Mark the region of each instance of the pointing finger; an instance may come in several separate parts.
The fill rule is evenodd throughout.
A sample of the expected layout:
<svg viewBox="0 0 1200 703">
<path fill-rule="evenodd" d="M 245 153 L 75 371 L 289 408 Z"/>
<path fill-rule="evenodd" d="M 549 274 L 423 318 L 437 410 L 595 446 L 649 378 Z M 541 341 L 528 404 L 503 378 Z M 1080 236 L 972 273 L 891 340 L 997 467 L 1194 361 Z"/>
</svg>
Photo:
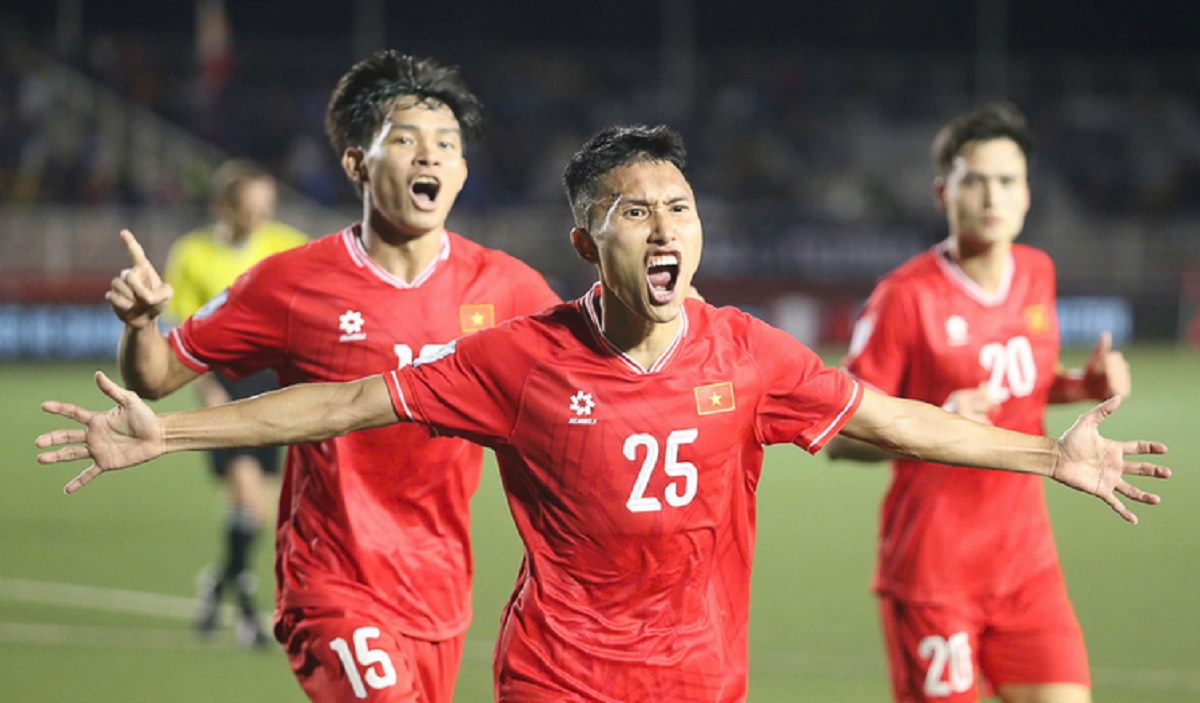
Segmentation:
<svg viewBox="0 0 1200 703">
<path fill-rule="evenodd" d="M 120 235 L 126 245 L 127 250 L 134 265 L 139 268 L 150 265 L 150 263 L 142 247 L 135 237 L 132 232 L 127 229 L 122 229 Z"/>
</svg>

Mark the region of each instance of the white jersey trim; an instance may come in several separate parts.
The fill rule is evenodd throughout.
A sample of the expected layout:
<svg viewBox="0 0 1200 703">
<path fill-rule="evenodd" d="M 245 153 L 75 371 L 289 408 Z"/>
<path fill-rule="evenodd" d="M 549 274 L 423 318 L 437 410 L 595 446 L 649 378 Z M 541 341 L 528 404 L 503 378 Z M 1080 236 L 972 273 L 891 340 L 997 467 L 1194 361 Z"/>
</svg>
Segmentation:
<svg viewBox="0 0 1200 703">
<path fill-rule="evenodd" d="M 1000 288 L 993 295 L 986 292 L 959 267 L 949 256 L 948 243 L 944 241 L 934 246 L 935 259 L 945 275 L 949 278 L 969 296 L 981 304 L 991 308 L 1002 304 L 1006 301 L 1010 291 L 1014 275 L 1015 266 L 1013 257 L 1010 251 Z"/>
<path fill-rule="evenodd" d="M 593 337 L 602 348 L 616 356 L 629 370 L 641 375 L 659 372 L 672 359 L 687 333 L 689 325 L 686 309 L 681 306 L 681 323 L 680 328 L 669 346 L 651 368 L 647 369 L 640 363 L 614 345 L 604 336 L 600 320 L 596 311 L 597 295 L 601 285 L 597 283 L 585 293 L 579 301 Z"/>
<path fill-rule="evenodd" d="M 862 385 L 851 377 L 854 388 L 846 405 L 826 428 L 808 444 L 807 449 L 810 453 L 818 446 L 831 431 L 841 423 L 842 419 L 854 406 L 856 401 L 862 394 Z"/>
<path fill-rule="evenodd" d="M 410 283 L 403 280 L 390 273 L 373 260 L 366 251 L 359 236 L 362 224 L 355 224 L 341 231 L 342 241 L 355 264 L 370 271 L 378 279 L 395 288 L 405 290 L 418 288 L 440 268 L 440 264 L 449 259 L 451 252 L 451 242 L 448 234 L 444 229 L 440 236 L 439 252 L 432 262 Z"/>
<path fill-rule="evenodd" d="M 187 348 L 177 326 L 168 333 L 171 338 L 175 341 L 174 349 L 188 361 L 206 371 L 210 370 L 210 366 L 202 360 L 197 357 Z"/>
<path fill-rule="evenodd" d="M 390 382 L 396 391 L 396 395 L 400 400 L 403 409 L 409 421 L 417 421 L 409 406 L 401 385 L 398 378 L 398 370 L 393 370 L 388 373 Z"/>
</svg>

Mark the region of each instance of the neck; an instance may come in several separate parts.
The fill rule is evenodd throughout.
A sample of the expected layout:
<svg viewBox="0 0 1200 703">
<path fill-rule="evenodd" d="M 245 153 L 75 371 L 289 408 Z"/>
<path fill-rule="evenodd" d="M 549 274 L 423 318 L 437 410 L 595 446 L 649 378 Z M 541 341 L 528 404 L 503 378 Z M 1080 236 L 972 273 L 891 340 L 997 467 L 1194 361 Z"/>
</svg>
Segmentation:
<svg viewBox="0 0 1200 703">
<path fill-rule="evenodd" d="M 665 322 L 649 320 L 634 313 L 613 293 L 603 286 L 602 293 L 598 300 L 601 329 L 606 339 L 618 349 L 636 361 L 644 368 L 649 369 L 661 358 L 674 341 L 682 324 L 682 311 L 674 318 Z"/>
<path fill-rule="evenodd" d="M 361 241 L 369 257 L 383 269 L 407 283 L 411 283 L 430 266 L 440 252 L 443 227 L 414 235 L 400 232 L 379 223 L 380 218 L 367 211 L 362 222 Z"/>
<path fill-rule="evenodd" d="M 227 223 L 219 220 L 215 225 L 213 229 L 214 236 L 218 239 L 227 243 L 235 245 L 239 245 L 243 243 L 248 239 L 251 232 L 239 232 Z"/>
<path fill-rule="evenodd" d="M 962 237 L 952 235 L 948 241 L 948 254 L 966 276 L 987 293 L 997 293 L 1003 284 L 1011 256 L 1011 243 L 977 244 L 970 242 Z"/>
</svg>

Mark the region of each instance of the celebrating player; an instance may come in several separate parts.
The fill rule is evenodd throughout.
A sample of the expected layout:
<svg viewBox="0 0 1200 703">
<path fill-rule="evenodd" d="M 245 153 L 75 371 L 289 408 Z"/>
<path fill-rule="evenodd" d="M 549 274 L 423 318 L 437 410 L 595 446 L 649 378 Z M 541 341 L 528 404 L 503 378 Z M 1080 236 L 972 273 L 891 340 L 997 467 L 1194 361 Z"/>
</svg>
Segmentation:
<svg viewBox="0 0 1200 703">
<path fill-rule="evenodd" d="M 904 453 L 958 464 L 1036 473 L 1098 496 L 1127 519 L 1135 519 L 1115 494 L 1152 505 L 1159 499 L 1125 482 L 1124 474 L 1168 477 L 1165 467 L 1124 460 L 1124 454 L 1166 452 L 1153 442 L 1110 442 L 1096 428 L 1121 402 L 1115 398 L 1086 413 L 1060 440 L 1008 431 L 967 420 L 926 404 L 877 394 L 821 360 L 793 337 L 733 308 L 717 308 L 684 296 L 701 257 L 702 229 L 692 189 L 683 172 L 685 151 L 678 135 L 664 127 L 611 127 L 594 136 L 569 162 L 564 179 L 576 223 L 570 237 L 578 255 L 598 268 L 599 283 L 577 300 L 456 340 L 407 367 L 350 383 L 301 385 L 220 407 L 156 417 L 136 396 L 99 373 L 96 381 L 119 405 L 105 414 L 54 401 L 43 408 L 87 425 L 40 436 L 37 446 L 69 445 L 38 456 L 43 464 L 91 457 L 93 464 L 66 486 L 73 493 L 102 472 L 141 463 L 167 452 L 231 444 L 311 442 L 346 432 L 410 421 L 438 435 L 462 436 L 495 448 L 514 521 L 525 546 L 525 559 L 502 622 L 494 668 L 498 701 L 743 701 L 747 694 L 749 597 L 755 533 L 755 494 L 766 444 L 792 443 L 814 453 L 839 432 Z M 406 480 L 409 470 L 387 467 L 392 480 Z"/>
<path fill-rule="evenodd" d="M 539 274 L 512 257 L 446 231 L 445 222 L 468 174 L 463 145 L 481 132 L 481 106 L 454 69 L 387 50 L 356 64 L 338 83 L 327 109 L 326 130 L 348 177 L 363 199 L 363 221 L 260 263 L 165 339 L 148 320 L 169 294 L 130 234 L 127 239 L 135 265 L 128 273 L 127 324 L 120 362 L 126 384 L 146 397 L 159 398 L 211 369 L 235 379 L 265 368 L 274 369 L 283 384 L 354 379 L 411 364 L 418 356 L 455 338 L 560 301 Z M 276 537 L 277 603 L 275 633 L 287 651 L 292 669 L 310 699 L 323 703 L 348 701 L 450 703 L 471 613 L 472 558 L 469 541 L 469 499 L 479 483 L 483 448 L 466 441 L 439 437 L 422 427 L 408 424 L 290 447 L 285 466 Z"/>
<path fill-rule="evenodd" d="M 933 403 L 977 421 L 1032 434 L 1043 434 L 1046 404 L 1127 396 L 1131 386 L 1128 364 L 1105 333 L 1081 372 L 1060 367 L 1054 265 L 1044 252 L 1016 243 L 1031 201 L 1026 169 L 1033 144 L 1022 115 L 1010 104 L 990 104 L 950 121 L 934 139 L 935 193 L 948 222 L 949 238 L 890 273 L 877 287 L 858 321 L 846 367 L 855 378 L 884 393 Z M 893 479 L 883 505 L 875 583 L 896 701 L 973 702 L 994 687 L 1003 701 L 1062 703 L 1090 701 L 1090 681 L 1084 639 L 1065 589 L 1040 480 L 1028 475 L 962 471 L 907 456 L 894 461 Z M 833 457 L 884 459 L 878 451 L 839 437 L 827 450 Z"/>
<path fill-rule="evenodd" d="M 217 219 L 212 225 L 186 234 L 171 246 L 163 281 L 174 294 L 159 306 L 138 305 L 138 296 L 129 285 L 136 277 L 132 272 L 116 277 L 106 297 L 125 326 L 122 345 L 149 325 L 156 325 L 161 306 L 174 322 L 186 320 L 257 262 L 270 255 L 304 244 L 309 239 L 302 233 L 274 219 L 277 186 L 273 177 L 254 163 L 237 158 L 221 163 L 212 176 L 212 207 Z M 205 569 L 198 580 L 200 608 L 195 627 L 203 637 L 212 634 L 218 626 L 219 602 L 227 586 L 235 594 L 240 614 L 235 631 L 240 644 L 264 648 L 271 640 L 263 630 L 255 601 L 256 585 L 249 559 L 262 527 L 270 519 L 277 496 L 280 452 L 277 447 L 243 447 L 214 450 L 209 456 L 212 472 L 224 482 L 228 505 L 224 527 L 224 559 L 219 567 Z M 217 373 L 198 376 L 194 382 L 204 405 L 216 405 L 279 388 L 272 372 L 265 370 L 234 381 Z M 135 248 L 135 258 L 144 256 L 129 231 L 121 233 L 128 247 Z M 124 362 L 132 359 L 124 351 L 118 355 Z"/>
</svg>

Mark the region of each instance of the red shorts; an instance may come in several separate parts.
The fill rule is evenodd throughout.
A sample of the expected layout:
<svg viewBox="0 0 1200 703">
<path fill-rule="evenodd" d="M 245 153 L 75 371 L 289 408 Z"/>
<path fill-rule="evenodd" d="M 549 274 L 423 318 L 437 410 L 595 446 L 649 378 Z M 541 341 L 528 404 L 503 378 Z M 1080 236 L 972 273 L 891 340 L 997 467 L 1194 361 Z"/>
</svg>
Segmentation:
<svg viewBox="0 0 1200 703">
<path fill-rule="evenodd" d="M 387 617 L 347 610 L 307 608 L 285 612 L 277 626 L 295 676 L 311 701 L 321 703 L 451 703 L 460 662 L 465 634 L 447 641 L 433 642 L 411 638 L 387 627 Z"/>
<path fill-rule="evenodd" d="M 882 595 L 879 604 L 894 698 L 899 702 L 969 703 L 992 695 L 994 688 L 1008 684 L 1076 683 L 1090 687 L 1089 667 L 1082 632 L 1068 597 L 1061 569 L 1054 567 L 1029 580 L 1017 591 L 1001 596 L 947 603 L 913 603 Z"/>
</svg>

